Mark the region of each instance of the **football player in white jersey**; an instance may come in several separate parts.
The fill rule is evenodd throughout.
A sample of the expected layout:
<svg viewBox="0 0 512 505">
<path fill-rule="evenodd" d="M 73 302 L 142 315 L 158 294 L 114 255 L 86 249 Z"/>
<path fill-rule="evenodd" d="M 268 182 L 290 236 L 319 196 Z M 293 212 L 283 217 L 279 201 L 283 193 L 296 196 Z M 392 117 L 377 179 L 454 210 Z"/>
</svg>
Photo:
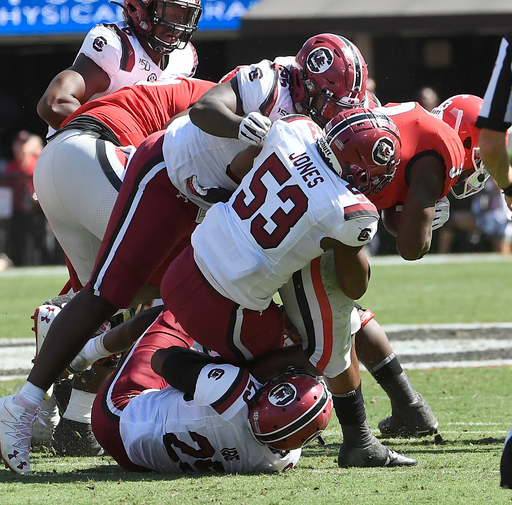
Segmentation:
<svg viewBox="0 0 512 505">
<path fill-rule="evenodd" d="M 94 27 L 86 36 L 79 52 L 72 66 L 61 72 L 52 80 L 37 106 L 40 117 L 46 121 L 52 129 L 58 129 L 62 122 L 81 105 L 93 98 L 99 97 L 140 81 L 152 81 L 174 76 L 189 77 L 193 76 L 197 67 L 197 53 L 189 41 L 196 29 L 202 11 L 201 0 L 124 0 L 125 20 L 110 24 L 101 24 Z"/>
<path fill-rule="evenodd" d="M 228 202 L 214 205 L 192 235 L 191 244 L 170 266 L 162 280 L 161 291 L 166 308 L 180 324 L 174 328 L 231 361 L 246 362 L 283 346 L 284 321 L 281 312 L 273 300 L 273 295 L 298 272 L 320 257 L 324 251 L 332 250 L 337 281 L 347 298 L 358 299 L 366 290 L 369 278 L 369 266 L 362 248 L 374 235 L 377 216 L 364 193 L 383 188 L 394 176 L 394 164 L 400 157 L 400 142 L 397 128 L 388 118 L 364 109 L 353 109 L 339 113 L 327 126 L 323 135 L 315 123 L 303 116 L 289 116 L 274 123 L 253 167 Z M 366 422 L 358 369 L 349 331 L 341 340 L 337 334 L 323 344 L 327 358 L 315 355 L 297 365 L 305 368 L 312 365 L 324 376 L 331 391 L 337 415 L 344 420 L 344 446 L 338 462 L 341 466 L 381 466 L 414 465 L 417 460 L 392 452 L 374 437 Z M 345 413 L 345 397 L 359 390 L 357 408 Z M 194 304 L 183 304 L 184 299 L 194 300 Z"/>
<path fill-rule="evenodd" d="M 176 76 L 193 77 L 197 67 L 197 54 L 190 40 L 197 27 L 202 10 L 201 0 L 123 0 L 125 19 L 112 24 L 99 24 L 89 31 L 85 38 L 72 66 L 61 72 L 52 80 L 37 106 L 38 114 L 49 124 L 49 135 L 53 134 L 63 121 L 84 103 L 141 81 L 150 82 Z M 55 425 L 58 415 L 55 400 L 46 401 L 43 410 L 52 414 L 44 417 L 48 426 Z M 39 438 L 43 443 L 48 436 L 48 429 L 41 428 Z M 39 346 L 43 335 L 35 335 Z M 34 314 L 36 333 L 38 313 Z M 83 418 L 82 414 L 76 411 L 75 418 Z M 75 387 L 81 387 L 79 381 L 75 381 Z"/>
<path fill-rule="evenodd" d="M 359 75 L 348 80 L 351 90 L 343 91 L 343 95 L 352 93 L 355 85 L 355 93 L 363 93 L 366 75 L 366 67 L 357 49 L 351 43 L 340 37 L 332 36 L 326 42 L 330 42 L 329 51 L 325 48 L 319 52 L 316 48 L 311 48 L 311 40 L 305 44 L 306 49 L 300 51 L 297 57 L 298 62 L 307 60 L 316 61 L 312 68 L 316 69 L 316 73 L 310 71 L 309 73 L 296 71 L 293 75 L 297 75 L 297 83 L 302 86 L 301 91 L 298 95 L 297 100 L 302 100 L 305 105 L 309 106 L 311 102 L 310 98 L 314 98 L 322 105 L 320 109 L 322 111 L 320 115 L 331 114 L 335 114 L 340 104 L 330 102 L 327 104 L 327 98 L 335 96 L 333 92 L 323 86 L 320 93 L 312 82 L 319 78 L 321 83 L 325 83 L 329 81 L 328 77 L 332 78 L 334 83 L 345 82 L 345 73 L 353 73 L 355 68 Z M 112 304 L 105 301 L 96 295 L 92 297 L 94 301 L 95 308 L 89 311 L 85 310 L 88 314 L 88 320 L 86 325 L 79 325 L 75 316 L 73 319 L 76 324 L 68 325 L 63 323 L 65 327 L 55 328 L 54 334 L 58 335 L 58 347 L 63 351 L 62 340 L 72 342 L 76 336 L 76 342 L 80 341 L 82 346 L 88 338 L 90 338 L 88 329 L 92 320 L 94 320 L 96 316 L 101 317 L 102 313 L 110 312 L 110 316 L 114 313 Z M 254 129 L 254 118 L 249 114 L 246 118 L 233 114 L 236 118 L 237 124 L 233 133 L 225 136 L 234 136 L 235 139 L 240 135 L 240 139 L 250 143 L 254 142 L 254 135 L 264 137 L 269 123 L 264 123 L 264 128 L 260 131 Z M 271 113 L 271 109 L 276 103 L 276 99 L 280 89 L 275 86 L 287 88 L 286 93 L 282 96 L 290 95 L 289 88 L 284 79 L 279 79 L 279 75 L 275 66 L 270 69 L 272 86 L 269 87 L 265 96 L 265 100 L 258 106 L 258 110 L 262 110 L 269 114 Z M 200 175 L 206 179 L 195 180 L 193 176 L 181 182 L 185 182 L 192 181 L 190 185 L 198 195 L 195 195 L 200 197 L 201 187 L 210 187 L 208 177 L 209 171 L 203 169 Z M 249 77 L 241 84 L 244 88 L 244 94 L 248 97 L 252 95 L 249 91 L 245 92 L 245 88 L 256 88 L 257 91 L 260 86 L 260 82 Z M 226 178 L 225 168 L 232 159 L 226 155 L 232 151 L 224 150 L 225 156 L 223 159 L 222 170 L 223 179 L 218 183 L 213 185 L 223 185 Z M 45 371 L 42 372 L 36 361 L 34 372 L 37 368 L 43 374 L 49 373 L 55 377 L 54 370 L 50 372 L 51 367 L 48 367 L 48 360 L 46 360 Z M 306 97 L 306 83 L 302 83 L 301 79 L 306 79 L 312 89 L 311 93 L 312 97 Z M 73 333 L 80 332 L 80 340 L 77 335 L 70 340 L 62 336 L 70 332 Z M 317 67 L 325 54 L 326 51 L 330 54 L 326 56 L 327 64 L 318 69 Z M 187 195 L 189 185 L 186 183 L 184 188 L 183 184 L 178 188 Z M 38 382 L 46 389 L 48 386 L 45 379 L 44 384 L 37 379 L 31 378 L 31 381 Z M 118 286 L 121 291 L 128 292 L 125 288 L 124 284 L 117 282 Z M 350 56 L 338 57 L 333 60 L 334 56 L 346 52 Z M 46 342 L 51 341 L 52 328 L 50 328 Z M 171 153 L 170 159 L 173 159 L 173 166 L 177 167 L 174 158 L 175 153 Z M 182 149 L 186 149 L 187 144 L 182 142 L 178 144 Z M 105 306 L 98 310 L 97 302 L 101 302 Z M 196 203 L 200 203 L 205 207 L 205 202 L 201 200 L 195 199 Z M 236 149 L 240 151 L 243 142 L 237 141 L 239 145 Z M 148 256 L 144 253 L 138 256 L 139 260 Z M 293 107 L 293 101 L 289 98 L 288 106 Z M 65 311 L 71 314 L 69 306 L 65 306 Z M 139 240 L 139 245 L 144 246 L 145 242 Z M 96 327 L 97 328 L 104 322 L 103 318 Z M 53 359 L 56 359 L 55 352 L 52 352 Z M 125 304 L 121 304 L 117 308 L 125 307 Z M 64 361 L 68 363 L 72 360 L 68 358 Z M 206 164 L 205 167 L 211 168 L 211 164 Z M 195 189 L 199 187 L 199 194 Z M 245 110 L 244 112 L 248 113 L 251 111 Z M 78 303 L 75 298 L 74 304 Z M 224 149 L 222 145 L 219 150 Z M 192 182 L 199 182 L 196 185 Z M 233 186 L 233 181 L 229 181 Z M 84 296 L 88 293 L 84 291 Z M 33 396 L 31 400 L 36 400 Z M 327 96 L 324 100 L 323 95 Z M 125 216 L 131 217 L 131 214 Z M 44 346 L 42 351 L 44 355 Z M 258 120 L 261 118 L 257 115 Z M 278 78 L 276 82 L 276 75 Z"/>
<path fill-rule="evenodd" d="M 171 314 L 165 313 L 160 315 L 153 326 L 139 339 L 97 397 L 92 412 L 92 424 L 95 435 L 107 452 L 126 470 L 148 470 L 167 473 L 207 471 L 246 473 L 280 471 L 291 468 L 298 462 L 303 444 L 320 435 L 329 422 L 331 411 L 331 401 L 326 387 L 306 371 L 290 370 L 280 374 L 273 368 L 271 356 L 252 363 L 251 372 L 189 348 L 192 340 L 176 336 L 168 324 L 173 322 Z M 111 331 L 109 336 L 112 341 L 123 337 L 123 326 L 132 325 L 140 315 Z M 279 350 L 287 353 L 288 348 Z"/>
<path fill-rule="evenodd" d="M 310 38 L 294 58 L 278 58 L 273 62 L 265 60 L 257 64 L 241 67 L 226 76 L 223 83 L 210 89 L 191 109 L 190 116 L 193 122 L 213 135 L 235 136 L 237 126 L 239 137 L 247 136 L 249 142 L 252 131 L 258 133 L 260 129 L 237 123 L 236 116 L 255 108 L 255 98 L 266 97 L 258 110 L 266 115 L 266 103 L 274 106 L 269 116 L 273 121 L 292 107 L 298 112 L 307 113 L 317 124 L 324 125 L 337 111 L 362 104 L 372 107 L 380 104 L 374 95 L 366 91 L 367 71 L 363 57 L 355 45 L 343 37 L 332 34 L 321 34 Z M 295 275 L 280 291 L 284 307 L 291 321 L 297 328 L 308 356 L 323 363 L 329 354 L 325 352 L 322 334 L 328 342 L 332 335 L 356 334 L 358 356 L 373 371 L 373 365 L 383 369 L 374 375 L 387 392 L 392 394 L 395 406 L 407 404 L 406 415 L 386 418 L 378 426 L 390 435 L 389 424 L 394 424 L 393 436 L 422 436 L 437 431 L 437 422 L 427 402 L 413 388 L 394 355 L 386 335 L 375 321 L 361 328 L 357 311 L 352 316 L 357 325 L 351 325 L 348 315 L 354 303 L 341 292 L 337 283 L 332 258 L 325 254 L 320 261 L 313 262 Z M 328 309 L 318 300 L 319 295 L 330 301 Z M 382 366 L 382 361 L 390 356 L 394 358 L 389 365 Z M 357 395 L 347 397 L 346 402 L 359 402 Z M 255 143 L 265 135 L 252 135 Z M 380 357 L 377 363 L 372 362 Z"/>
</svg>

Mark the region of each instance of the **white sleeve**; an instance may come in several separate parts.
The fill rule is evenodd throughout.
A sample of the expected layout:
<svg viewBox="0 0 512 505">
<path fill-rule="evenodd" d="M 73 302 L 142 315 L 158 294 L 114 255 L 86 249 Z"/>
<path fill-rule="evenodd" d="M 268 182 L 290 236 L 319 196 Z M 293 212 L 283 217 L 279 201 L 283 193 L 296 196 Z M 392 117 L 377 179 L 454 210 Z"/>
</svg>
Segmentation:
<svg viewBox="0 0 512 505">
<path fill-rule="evenodd" d="M 336 237 L 332 237 L 346 245 L 353 247 L 360 247 L 370 242 L 377 230 L 378 220 L 378 215 L 375 209 L 375 215 L 371 215 L 363 216 L 353 219 L 346 220 L 339 229 Z"/>
<path fill-rule="evenodd" d="M 236 75 L 241 101 L 242 99 L 243 109 L 245 114 L 256 111 L 262 112 L 262 107 L 267 110 L 269 101 L 275 101 L 275 97 L 278 84 L 279 76 L 277 69 L 274 69 L 270 60 L 263 60 L 257 64 L 254 64 L 240 67 Z"/>
<path fill-rule="evenodd" d="M 123 49 L 121 41 L 118 35 L 112 30 L 105 25 L 100 24 L 91 29 L 87 34 L 83 42 L 78 54 L 83 54 L 91 59 L 111 77 L 111 78 L 120 71 L 120 62 L 122 58 Z"/>
<path fill-rule="evenodd" d="M 223 397 L 235 383 L 240 382 L 242 376 L 247 372 L 233 365 L 225 364 L 209 364 L 204 366 L 199 375 L 196 384 L 196 388 L 194 396 L 194 401 L 196 405 L 212 405 Z"/>
</svg>

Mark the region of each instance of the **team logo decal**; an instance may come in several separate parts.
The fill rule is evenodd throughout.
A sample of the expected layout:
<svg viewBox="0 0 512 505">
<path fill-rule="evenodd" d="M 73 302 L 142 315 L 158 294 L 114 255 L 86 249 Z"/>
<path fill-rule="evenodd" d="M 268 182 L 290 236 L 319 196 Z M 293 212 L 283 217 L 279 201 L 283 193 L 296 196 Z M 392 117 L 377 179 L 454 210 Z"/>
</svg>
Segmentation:
<svg viewBox="0 0 512 505">
<path fill-rule="evenodd" d="M 213 369 L 208 373 L 208 378 L 210 379 L 219 380 L 224 374 L 225 373 L 224 370 L 217 368 Z"/>
<path fill-rule="evenodd" d="M 297 394 L 296 388 L 292 384 L 286 383 L 281 383 L 273 388 L 268 394 L 268 398 L 269 402 L 275 406 L 285 406 L 289 404 L 296 398 Z"/>
<path fill-rule="evenodd" d="M 322 73 L 327 71 L 331 66 L 333 64 L 334 58 L 333 54 L 330 49 L 323 47 L 317 48 L 309 54 L 306 60 L 306 67 L 313 73 Z"/>
<path fill-rule="evenodd" d="M 106 46 L 107 45 L 107 41 L 104 37 L 100 36 L 95 39 L 92 45 L 94 50 L 98 52 L 102 52 L 105 45 Z"/>
<path fill-rule="evenodd" d="M 143 70 L 148 71 L 150 70 L 150 64 L 146 59 L 142 58 L 140 58 L 139 61 L 140 68 Z"/>
<path fill-rule="evenodd" d="M 389 164 L 392 160 L 394 156 L 395 152 L 394 144 L 391 139 L 384 137 L 378 140 L 374 145 L 372 151 L 372 158 L 374 162 L 378 165 L 385 166 Z"/>
<path fill-rule="evenodd" d="M 153 73 L 149 75 L 147 79 L 148 82 L 155 82 L 157 79 L 158 78 L 156 74 L 154 73 Z"/>
<path fill-rule="evenodd" d="M 250 72 L 249 75 L 249 79 L 252 83 L 253 82 L 258 79 L 259 80 L 263 77 L 263 73 L 261 69 L 262 68 L 256 67 L 256 69 Z"/>
<path fill-rule="evenodd" d="M 452 179 L 454 179 L 458 177 L 462 174 L 463 170 L 462 166 L 457 168 L 458 167 L 453 166 L 449 171 L 449 177 Z"/>
<path fill-rule="evenodd" d="M 369 240 L 371 236 L 371 229 L 369 228 L 366 228 L 362 229 L 358 237 L 358 241 L 363 242 L 365 242 Z"/>
</svg>

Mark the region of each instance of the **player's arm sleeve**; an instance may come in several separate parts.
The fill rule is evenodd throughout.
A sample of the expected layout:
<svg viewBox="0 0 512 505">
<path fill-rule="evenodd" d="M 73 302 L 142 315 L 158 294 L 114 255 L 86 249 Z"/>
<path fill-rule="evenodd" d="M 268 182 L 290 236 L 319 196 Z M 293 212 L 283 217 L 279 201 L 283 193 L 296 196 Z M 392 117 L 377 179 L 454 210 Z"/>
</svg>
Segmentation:
<svg viewBox="0 0 512 505">
<path fill-rule="evenodd" d="M 512 111 L 509 105 L 512 100 L 512 71 L 511 67 L 512 63 L 512 32 L 509 32 L 502 40 L 499 49 L 488 85 L 484 96 L 484 100 L 475 125 L 479 128 L 484 128 L 496 131 L 503 132 L 507 131 L 510 127 L 512 123 Z"/>
<path fill-rule="evenodd" d="M 264 60 L 259 63 L 246 66 L 240 68 L 236 75 L 238 90 L 243 106 L 244 113 L 255 112 L 259 112 L 264 115 L 268 115 L 268 112 L 276 102 L 277 98 L 279 82 L 279 67 L 268 60 Z"/>
<path fill-rule="evenodd" d="M 205 365 L 216 363 L 225 363 L 220 358 L 212 357 L 197 351 L 180 347 L 173 347 L 166 349 L 161 349 L 156 353 L 165 353 L 165 359 L 161 365 L 161 369 L 158 369 L 153 365 L 154 370 L 166 380 L 172 387 L 190 395 L 194 395 L 196 387 L 197 380 L 201 371 Z"/>
<path fill-rule="evenodd" d="M 365 245 L 371 241 L 377 230 L 377 226 L 379 218 L 378 212 L 375 206 L 369 202 L 363 203 L 358 203 L 345 207 L 344 212 L 344 223 L 338 230 L 334 238 L 344 244 L 353 247 L 360 247 Z"/>
<path fill-rule="evenodd" d="M 98 25 L 89 31 L 84 40 L 80 49 L 79 54 L 83 54 L 96 63 L 111 78 L 119 72 L 121 63 L 127 59 L 130 44 L 125 34 L 121 32 L 117 26 L 113 25 Z"/>
</svg>

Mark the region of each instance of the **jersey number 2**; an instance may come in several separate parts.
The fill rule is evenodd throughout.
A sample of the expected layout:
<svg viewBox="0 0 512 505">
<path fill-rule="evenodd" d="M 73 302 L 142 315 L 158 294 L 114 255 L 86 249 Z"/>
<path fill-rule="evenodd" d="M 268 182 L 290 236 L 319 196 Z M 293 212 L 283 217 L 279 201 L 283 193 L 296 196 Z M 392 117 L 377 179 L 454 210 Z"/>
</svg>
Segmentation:
<svg viewBox="0 0 512 505">
<path fill-rule="evenodd" d="M 192 439 L 200 448 L 197 449 L 181 441 L 172 433 L 168 433 L 164 435 L 163 439 L 166 450 L 169 456 L 175 463 L 179 463 L 180 470 L 184 472 L 192 472 L 194 471 L 189 464 L 181 461 L 174 447 L 178 448 L 181 452 L 196 459 L 194 466 L 200 471 L 211 471 L 224 472 L 223 466 L 220 462 L 212 460 L 215 450 L 210 443 L 207 438 L 195 432 L 189 432 Z"/>
</svg>

